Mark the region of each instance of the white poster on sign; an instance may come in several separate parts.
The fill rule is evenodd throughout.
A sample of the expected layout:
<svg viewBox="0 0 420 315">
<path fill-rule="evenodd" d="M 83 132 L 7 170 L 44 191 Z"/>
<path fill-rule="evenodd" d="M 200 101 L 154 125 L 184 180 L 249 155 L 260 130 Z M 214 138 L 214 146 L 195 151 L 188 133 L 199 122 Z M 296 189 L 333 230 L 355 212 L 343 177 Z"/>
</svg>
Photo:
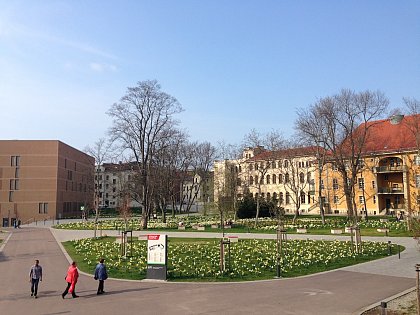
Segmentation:
<svg viewBox="0 0 420 315">
<path fill-rule="evenodd" d="M 152 234 L 148 234 L 148 249 L 147 264 L 150 265 L 166 265 L 167 249 L 167 235 Z"/>
</svg>

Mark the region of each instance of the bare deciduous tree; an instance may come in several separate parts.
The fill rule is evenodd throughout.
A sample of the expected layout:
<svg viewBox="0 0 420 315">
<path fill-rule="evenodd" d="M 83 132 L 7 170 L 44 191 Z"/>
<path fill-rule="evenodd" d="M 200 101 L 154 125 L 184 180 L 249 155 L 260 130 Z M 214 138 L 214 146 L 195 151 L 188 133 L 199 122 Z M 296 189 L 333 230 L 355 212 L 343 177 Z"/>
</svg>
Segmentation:
<svg viewBox="0 0 420 315">
<path fill-rule="evenodd" d="M 284 145 L 284 139 L 282 134 L 278 131 L 274 130 L 263 136 L 253 129 L 244 137 L 244 143 L 243 147 L 251 147 L 266 151 L 257 155 L 249 162 L 254 163 L 252 167 L 257 174 L 255 180 L 249 182 L 250 185 L 254 185 L 257 189 L 258 193 L 258 197 L 256 199 L 256 207 L 255 228 L 257 227 L 260 210 L 260 204 L 261 188 L 264 183 L 268 170 L 272 167 L 272 165 L 276 160 L 276 156 L 274 152 L 280 150 Z"/>
<path fill-rule="evenodd" d="M 100 179 L 99 175 L 101 171 L 101 167 L 105 162 L 109 162 L 115 155 L 115 148 L 113 148 L 113 142 L 109 141 L 104 138 L 100 138 L 99 140 L 95 142 L 93 146 L 86 146 L 84 150 L 85 152 L 95 158 L 95 202 L 94 206 L 95 210 L 94 229 L 94 237 L 97 238 L 97 224 L 99 217 L 99 208 L 100 192 L 99 188 L 100 184 Z"/>
<path fill-rule="evenodd" d="M 161 90 L 161 87 L 156 80 L 138 82 L 137 86 L 128 88 L 126 94 L 122 97 L 118 103 L 113 104 L 108 113 L 113 119 L 112 127 L 110 129 L 110 134 L 113 139 L 121 144 L 123 149 L 127 150 L 133 155 L 139 174 L 139 182 L 141 191 L 142 213 L 142 227 L 147 229 L 148 218 L 151 212 L 153 203 L 153 195 L 151 170 L 153 166 L 153 158 L 157 151 L 160 143 L 166 139 L 169 135 L 166 131 L 171 126 L 176 126 L 178 122 L 174 119 L 174 115 L 181 112 L 182 108 L 177 99 Z"/>
<path fill-rule="evenodd" d="M 378 92 L 366 91 L 357 93 L 350 90 L 343 90 L 338 94 L 321 99 L 311 108 L 319 117 L 317 123 L 321 124 L 323 132 L 322 141 L 324 145 L 331 153 L 331 162 L 335 163 L 342 178 L 349 218 L 354 224 L 358 221 L 356 208 L 355 193 L 354 189 L 357 179 L 357 175 L 361 169 L 362 163 L 361 163 L 369 133 L 370 128 L 374 125 L 374 121 L 378 119 L 386 112 L 389 101 L 382 92 Z"/>
</svg>

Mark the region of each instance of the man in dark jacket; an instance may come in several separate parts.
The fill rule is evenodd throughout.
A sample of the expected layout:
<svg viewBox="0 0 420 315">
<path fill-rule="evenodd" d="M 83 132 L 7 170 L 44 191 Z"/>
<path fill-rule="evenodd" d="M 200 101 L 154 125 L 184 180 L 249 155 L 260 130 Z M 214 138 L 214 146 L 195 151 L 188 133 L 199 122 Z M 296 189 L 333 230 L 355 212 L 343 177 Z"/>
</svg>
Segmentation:
<svg viewBox="0 0 420 315">
<path fill-rule="evenodd" d="M 104 288 L 104 282 L 108 277 L 108 276 L 105 264 L 104 265 L 104 260 L 105 259 L 101 258 L 95 269 L 94 279 L 97 280 L 99 280 L 98 290 L 97 291 L 97 295 L 99 295 L 105 293 Z"/>
</svg>

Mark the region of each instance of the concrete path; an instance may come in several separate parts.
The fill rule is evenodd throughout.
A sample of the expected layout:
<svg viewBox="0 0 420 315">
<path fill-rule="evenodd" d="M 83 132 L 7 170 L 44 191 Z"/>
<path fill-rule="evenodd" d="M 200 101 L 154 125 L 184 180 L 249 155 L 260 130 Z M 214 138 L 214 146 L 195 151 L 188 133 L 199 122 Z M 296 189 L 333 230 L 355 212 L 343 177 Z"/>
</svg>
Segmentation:
<svg viewBox="0 0 420 315">
<path fill-rule="evenodd" d="M 96 296 L 97 282 L 90 277 L 82 275 L 77 285 L 78 299 L 69 298 L 62 300 L 60 295 L 65 286 L 64 277 L 69 264 L 49 229 L 24 227 L 25 228 L 11 230 L 12 235 L 0 255 L 0 314 L 148 314 L 330 314 L 355 314 L 366 306 L 415 286 L 413 261 L 419 258 L 414 242 L 408 239 L 401 239 L 409 245 L 407 253 L 403 254 L 400 261 L 394 256 L 372 263 L 365 268 L 356 266 L 316 275 L 292 279 L 285 279 L 244 283 L 166 283 L 107 280 L 105 284 L 106 295 Z M 39 299 L 35 300 L 30 297 L 28 273 L 34 259 L 39 259 L 44 269 L 44 280 L 40 285 Z M 86 231 L 71 231 L 67 233 L 57 230 L 53 230 L 58 240 L 85 236 Z M 408 269 L 407 274 L 402 273 L 402 269 Z M 379 263 L 380 267 L 375 268 L 374 263 Z M 393 273 L 399 276 L 383 275 Z M 201 238 L 203 233 L 198 233 Z"/>
</svg>

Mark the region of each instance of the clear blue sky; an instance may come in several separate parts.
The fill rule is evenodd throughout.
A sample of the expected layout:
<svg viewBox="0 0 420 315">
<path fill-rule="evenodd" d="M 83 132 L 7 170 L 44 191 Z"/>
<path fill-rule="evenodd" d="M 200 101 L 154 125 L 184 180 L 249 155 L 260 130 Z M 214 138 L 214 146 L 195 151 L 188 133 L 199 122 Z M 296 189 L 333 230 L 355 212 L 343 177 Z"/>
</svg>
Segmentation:
<svg viewBox="0 0 420 315">
<path fill-rule="evenodd" d="M 127 87 L 148 79 L 157 79 L 164 90 L 178 99 L 185 110 L 179 117 L 182 126 L 188 130 L 192 140 L 237 143 L 253 128 L 263 133 L 274 129 L 283 131 L 286 136 L 292 135 L 296 108 L 309 105 L 319 98 L 336 93 L 343 88 L 381 90 L 389 97 L 392 107 L 402 107 L 402 97 L 420 98 L 420 1 L 347 1 L 207 0 L 93 1 L 71 0 L 16 1 L 0 0 L 0 139 L 58 139 L 80 149 L 104 136 L 111 122 L 105 112 L 124 95 Z"/>
</svg>

